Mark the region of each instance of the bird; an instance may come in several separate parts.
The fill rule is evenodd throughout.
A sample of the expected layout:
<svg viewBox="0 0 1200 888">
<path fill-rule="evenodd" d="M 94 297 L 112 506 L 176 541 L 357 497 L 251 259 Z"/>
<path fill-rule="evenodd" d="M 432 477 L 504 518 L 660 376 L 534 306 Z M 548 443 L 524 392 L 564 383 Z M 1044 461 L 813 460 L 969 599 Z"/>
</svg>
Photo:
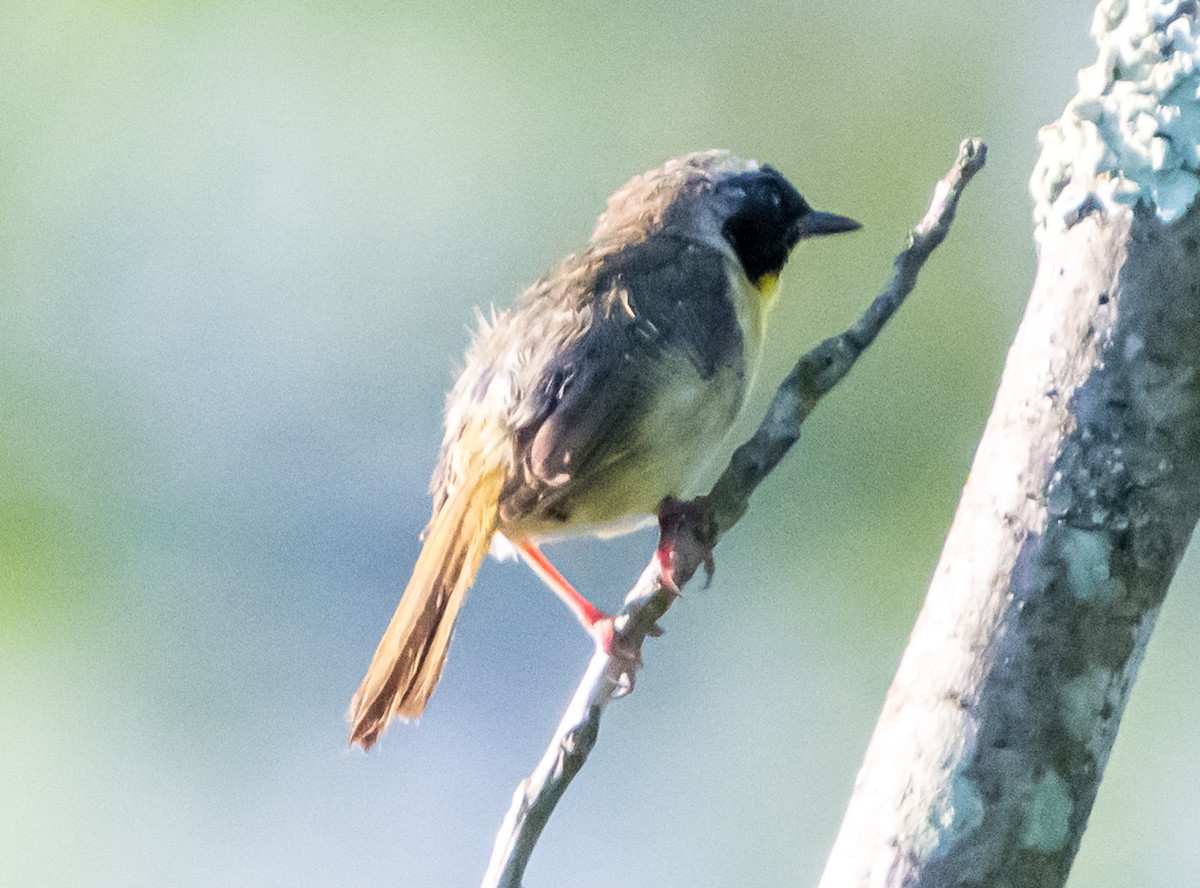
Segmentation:
<svg viewBox="0 0 1200 888">
<path fill-rule="evenodd" d="M 573 588 L 542 553 L 541 543 L 579 534 L 614 535 L 642 526 L 664 500 L 692 495 L 704 469 L 733 426 L 758 369 L 769 313 L 779 299 L 779 277 L 793 250 L 804 239 L 857 230 L 859 223 L 845 216 L 815 210 L 776 168 L 719 149 L 680 156 L 629 180 L 609 198 L 586 245 L 525 290 L 511 309 L 483 318 L 446 402 L 444 437 L 430 487 L 434 506 L 412 574 L 349 708 L 350 742 L 369 750 L 392 719 L 420 717 L 442 673 L 454 622 L 487 552 L 513 550 L 564 600 L 601 645 L 611 638 L 612 620 Z"/>
</svg>

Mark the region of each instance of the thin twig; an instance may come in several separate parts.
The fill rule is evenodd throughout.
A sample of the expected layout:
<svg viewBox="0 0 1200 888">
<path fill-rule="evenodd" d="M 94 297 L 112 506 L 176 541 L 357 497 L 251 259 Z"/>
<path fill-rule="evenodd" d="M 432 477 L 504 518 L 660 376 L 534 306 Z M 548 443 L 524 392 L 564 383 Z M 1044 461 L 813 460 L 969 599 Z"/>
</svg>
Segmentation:
<svg viewBox="0 0 1200 888">
<path fill-rule="evenodd" d="M 800 427 L 820 399 L 849 373 L 850 369 L 915 286 L 919 269 L 948 232 L 961 193 L 974 174 L 985 164 L 986 147 L 978 138 L 964 141 L 951 171 L 937 183 L 929 209 L 920 223 L 911 231 L 905 249 L 895 258 L 893 278 L 853 328 L 829 338 L 801 358 L 779 387 L 756 434 L 735 452 L 730 463 L 700 508 L 682 515 L 670 553 L 670 577 L 664 577 L 662 545 L 626 598 L 623 610 L 617 615 L 611 653 L 597 649 L 544 755 L 530 776 L 518 786 L 495 843 L 482 888 L 519 888 L 531 853 L 554 808 L 594 747 L 602 714 L 609 701 L 631 691 L 645 637 L 658 634 L 657 623 L 678 596 L 678 591 L 704 562 L 711 545 L 745 513 L 751 494 L 799 437 Z M 701 512 L 716 524 L 712 532 L 699 525 Z M 679 545 L 688 535 L 700 545 Z"/>
</svg>

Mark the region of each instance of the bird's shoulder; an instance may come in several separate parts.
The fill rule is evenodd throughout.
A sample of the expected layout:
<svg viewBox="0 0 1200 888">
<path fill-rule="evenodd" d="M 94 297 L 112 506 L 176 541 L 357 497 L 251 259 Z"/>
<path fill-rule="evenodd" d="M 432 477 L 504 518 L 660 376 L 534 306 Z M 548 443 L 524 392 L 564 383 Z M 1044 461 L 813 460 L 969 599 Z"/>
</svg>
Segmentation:
<svg viewBox="0 0 1200 888">
<path fill-rule="evenodd" d="M 456 444 L 475 427 L 491 426 L 514 450 L 496 454 L 513 471 L 526 470 L 549 481 L 561 474 L 569 460 L 577 471 L 589 461 L 586 452 L 595 442 L 630 431 L 648 392 L 659 386 L 659 377 L 687 365 L 703 381 L 726 369 L 742 374 L 742 336 L 731 294 L 731 273 L 728 257 L 712 246 L 682 237 L 661 236 L 619 246 L 596 244 L 565 259 L 521 295 L 512 309 L 484 318 L 447 404 L 443 459 L 434 479 L 435 490 L 446 485 Z"/>
</svg>

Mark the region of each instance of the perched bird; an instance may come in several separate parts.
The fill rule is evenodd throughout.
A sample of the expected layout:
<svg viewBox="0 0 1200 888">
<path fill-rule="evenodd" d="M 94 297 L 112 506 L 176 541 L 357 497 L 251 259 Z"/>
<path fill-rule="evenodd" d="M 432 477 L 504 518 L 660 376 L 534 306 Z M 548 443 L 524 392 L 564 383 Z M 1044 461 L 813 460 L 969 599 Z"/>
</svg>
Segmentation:
<svg viewBox="0 0 1200 888">
<path fill-rule="evenodd" d="M 487 551 L 503 537 L 558 592 L 597 638 L 611 637 L 611 621 L 572 588 L 538 549 L 539 542 L 560 535 L 621 533 L 642 524 L 664 498 L 690 496 L 701 472 L 728 433 L 756 372 L 769 311 L 777 299 L 777 281 L 794 246 L 807 237 L 852 231 L 860 226 L 850 218 L 813 210 L 791 184 L 772 167 L 716 150 L 678 157 L 629 181 L 610 198 L 585 249 L 567 258 L 522 294 L 514 308 L 482 323 L 447 402 L 440 462 L 432 478 L 433 513 L 411 578 L 350 707 L 351 742 L 368 749 L 393 717 L 419 717 L 440 677 L 456 615 Z"/>
</svg>

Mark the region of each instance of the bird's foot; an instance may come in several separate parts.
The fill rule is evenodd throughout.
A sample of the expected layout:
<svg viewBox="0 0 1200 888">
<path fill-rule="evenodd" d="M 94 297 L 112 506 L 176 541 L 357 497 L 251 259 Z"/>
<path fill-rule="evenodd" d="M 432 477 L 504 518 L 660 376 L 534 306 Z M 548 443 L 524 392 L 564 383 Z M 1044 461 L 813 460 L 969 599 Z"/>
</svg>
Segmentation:
<svg viewBox="0 0 1200 888">
<path fill-rule="evenodd" d="M 616 628 L 614 618 L 610 617 L 594 626 L 593 636 L 596 640 L 597 648 L 607 654 L 612 662 L 609 665 L 610 675 L 615 675 L 615 686 L 611 695 L 614 700 L 633 692 L 636 681 L 636 676 L 643 664 L 640 645 L 629 640 L 626 635 Z"/>
<path fill-rule="evenodd" d="M 715 567 L 713 552 L 717 536 L 717 524 L 711 503 L 707 497 L 702 496 L 686 502 L 670 497 L 663 498 L 658 510 L 660 537 L 656 553 L 665 587 L 676 595 L 701 565 L 705 568 L 706 586 L 710 583 Z"/>
<path fill-rule="evenodd" d="M 612 616 L 605 615 L 586 627 L 598 650 L 611 654 L 614 647 L 614 641 L 618 636 L 615 630 L 615 622 Z"/>
</svg>

